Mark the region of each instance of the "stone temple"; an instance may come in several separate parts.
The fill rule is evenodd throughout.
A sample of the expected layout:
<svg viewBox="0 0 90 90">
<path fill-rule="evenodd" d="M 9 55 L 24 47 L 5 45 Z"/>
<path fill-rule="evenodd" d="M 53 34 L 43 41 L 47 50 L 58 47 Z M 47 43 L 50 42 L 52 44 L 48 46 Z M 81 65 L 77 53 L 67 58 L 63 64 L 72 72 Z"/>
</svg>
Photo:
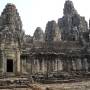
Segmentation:
<svg viewBox="0 0 90 90">
<path fill-rule="evenodd" d="M 24 74 L 28 74 L 33 75 L 37 73 L 48 74 L 48 73 L 57 72 L 67 72 L 69 73 L 74 72 L 78 72 L 82 73 L 82 72 L 86 73 L 90 72 L 90 22 L 88 26 L 88 24 L 84 17 L 80 16 L 77 11 L 74 7 L 72 1 L 69 0 L 65 1 L 63 12 L 63 17 L 59 18 L 57 23 L 53 20 L 48 22 L 46 25 L 45 33 L 40 27 L 37 27 L 33 35 L 34 36 L 26 35 L 22 28 L 22 22 L 17 9 L 16 10 L 16 6 L 14 4 L 8 3 L 5 7 L 5 8 L 1 14 L 0 19 L 0 72 L 2 75 L 5 74 L 11 75 Z"/>
</svg>

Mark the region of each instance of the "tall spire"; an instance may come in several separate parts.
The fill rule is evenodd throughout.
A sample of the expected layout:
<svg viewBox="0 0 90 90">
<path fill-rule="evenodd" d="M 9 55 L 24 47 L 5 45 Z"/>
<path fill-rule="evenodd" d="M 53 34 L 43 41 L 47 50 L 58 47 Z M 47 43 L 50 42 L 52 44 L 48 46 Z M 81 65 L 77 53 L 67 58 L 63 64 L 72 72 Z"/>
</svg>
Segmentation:
<svg viewBox="0 0 90 90">
<path fill-rule="evenodd" d="M 5 26 L 13 26 L 14 27 L 13 30 L 15 29 L 20 30 L 22 29 L 22 24 L 21 19 L 18 12 L 17 11 L 16 6 L 14 4 L 8 3 L 5 7 L 1 15 L 2 21 L 2 25 L 1 26 L 5 25 L 3 26 L 7 25 Z"/>
<path fill-rule="evenodd" d="M 66 0 L 65 5 L 64 3 L 64 7 L 63 14 L 66 15 L 70 14 L 71 15 L 77 13 L 75 9 L 72 1 L 68 0 Z"/>
</svg>

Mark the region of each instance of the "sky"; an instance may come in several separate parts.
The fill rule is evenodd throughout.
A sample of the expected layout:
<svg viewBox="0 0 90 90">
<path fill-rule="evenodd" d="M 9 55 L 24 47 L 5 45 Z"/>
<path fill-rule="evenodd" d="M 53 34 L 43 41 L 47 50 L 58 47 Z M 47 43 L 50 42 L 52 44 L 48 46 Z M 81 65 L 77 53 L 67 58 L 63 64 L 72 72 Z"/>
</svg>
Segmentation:
<svg viewBox="0 0 90 90">
<path fill-rule="evenodd" d="M 27 34 L 32 36 L 36 28 L 37 27 L 41 27 L 44 32 L 45 30 L 46 24 L 48 21 L 55 20 L 57 22 L 59 17 L 60 19 L 63 15 L 63 12 L 64 4 L 66 0 L 0 0 L 0 13 L 2 12 L 5 7 L 5 6 L 7 3 L 11 3 L 15 4 L 17 9 L 18 9 L 19 14 L 21 17 L 21 18 L 23 25 L 23 29 L 25 32 Z M 77 11 L 81 16 L 85 16 L 85 18 L 88 22 L 89 21 L 90 15 L 90 0 L 72 0 L 75 8 Z"/>
</svg>

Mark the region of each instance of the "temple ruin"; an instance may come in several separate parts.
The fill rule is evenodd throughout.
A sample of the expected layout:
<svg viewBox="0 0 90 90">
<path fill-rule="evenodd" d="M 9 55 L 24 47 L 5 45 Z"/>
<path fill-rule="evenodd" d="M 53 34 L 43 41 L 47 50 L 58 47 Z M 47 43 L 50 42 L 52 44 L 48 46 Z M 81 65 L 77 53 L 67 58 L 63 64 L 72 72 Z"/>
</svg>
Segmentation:
<svg viewBox="0 0 90 90">
<path fill-rule="evenodd" d="M 11 75 L 24 74 L 28 74 L 33 75 L 39 73 L 46 74 L 49 78 L 49 73 L 57 72 L 55 73 L 66 72 L 70 73 L 73 72 L 82 72 L 86 73 L 90 72 L 90 24 L 89 22 L 89 27 L 87 21 L 86 22 L 85 17 L 80 16 L 74 7 L 74 6 L 72 2 L 73 1 L 67 0 L 64 5 L 63 13 L 63 17 L 59 18 L 57 23 L 53 20 L 48 22 L 46 25 L 45 33 L 40 27 L 37 27 L 33 35 L 34 36 L 26 35 L 22 28 L 22 22 L 17 9 L 16 10 L 16 6 L 14 4 L 8 3 L 5 7 L 5 8 L 1 14 L 0 19 L 0 72 L 2 75 L 5 74 Z"/>
</svg>

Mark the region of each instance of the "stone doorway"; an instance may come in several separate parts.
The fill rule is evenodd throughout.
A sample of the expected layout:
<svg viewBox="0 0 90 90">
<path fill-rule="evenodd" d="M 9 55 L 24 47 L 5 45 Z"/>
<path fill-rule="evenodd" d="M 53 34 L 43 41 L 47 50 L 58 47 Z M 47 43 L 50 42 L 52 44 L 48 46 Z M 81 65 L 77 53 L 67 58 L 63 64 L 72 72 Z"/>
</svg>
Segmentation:
<svg viewBox="0 0 90 90">
<path fill-rule="evenodd" d="M 7 72 L 13 72 L 13 60 L 11 59 L 7 59 Z"/>
</svg>

